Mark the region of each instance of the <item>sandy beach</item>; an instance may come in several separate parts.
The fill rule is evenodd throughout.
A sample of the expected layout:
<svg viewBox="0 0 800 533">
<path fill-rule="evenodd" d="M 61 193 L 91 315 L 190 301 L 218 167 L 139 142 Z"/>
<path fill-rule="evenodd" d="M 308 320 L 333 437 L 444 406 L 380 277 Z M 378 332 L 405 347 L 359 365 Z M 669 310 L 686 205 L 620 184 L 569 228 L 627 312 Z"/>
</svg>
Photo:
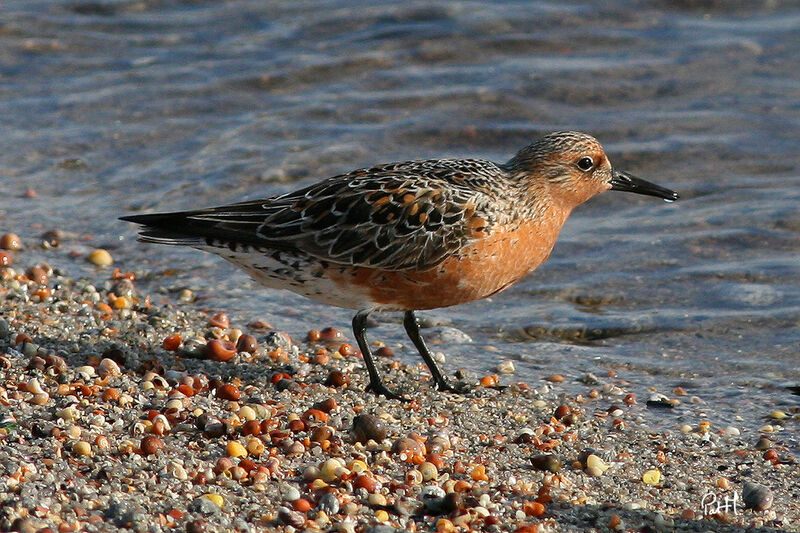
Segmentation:
<svg viewBox="0 0 800 533">
<path fill-rule="evenodd" d="M 562 376 L 552 375 L 528 383 L 516 382 L 511 363 L 498 361 L 498 375 L 456 374 L 473 388 L 465 395 L 434 392 L 424 365 L 408 366 L 394 359 L 392 347 L 375 344 L 386 381 L 413 399 L 406 403 L 365 394 L 366 373 L 349 331 L 300 321 L 292 335 L 271 329 L 269 316 L 249 324 L 231 324 L 226 309 L 207 309 L 193 302 L 192 292 L 140 291 L 136 278 L 150 277 L 149 288 L 159 284 L 158 276 L 116 263 L 101 251 L 77 254 L 37 251 L 51 262 L 33 262 L 27 250 L 40 248 L 37 239 L 29 239 L 22 251 L 2 251 L 0 342 L 0 529 L 23 532 L 46 531 L 331 531 L 775 531 L 800 530 L 800 468 L 780 437 L 783 430 L 797 431 L 798 412 L 764 412 L 760 432 L 710 425 L 702 415 L 713 406 L 678 389 L 663 397 L 642 398 L 629 393 L 625 374 L 585 375 L 581 395 L 565 395 Z M 652 422 L 671 410 L 688 407 L 697 419 L 665 431 L 651 431 Z M 72 279 L 68 271 L 87 260 L 98 263 L 93 279 Z"/>
</svg>

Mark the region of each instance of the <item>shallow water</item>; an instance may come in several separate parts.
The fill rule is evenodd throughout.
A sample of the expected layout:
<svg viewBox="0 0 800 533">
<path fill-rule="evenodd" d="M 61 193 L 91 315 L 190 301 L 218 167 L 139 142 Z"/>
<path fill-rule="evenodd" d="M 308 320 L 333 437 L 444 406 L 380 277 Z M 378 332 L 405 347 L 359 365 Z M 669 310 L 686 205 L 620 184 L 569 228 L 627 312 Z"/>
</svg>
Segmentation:
<svg viewBox="0 0 800 533">
<path fill-rule="evenodd" d="M 299 338 L 311 327 L 348 325 L 351 314 L 283 293 L 261 290 L 222 261 L 197 252 L 134 244 L 134 228 L 115 219 L 128 211 L 184 209 L 275 194 L 345 170 L 395 160 L 450 156 L 487 157 L 501 162 L 540 134 L 561 128 L 589 131 L 601 139 L 616 166 L 681 192 L 677 203 L 616 193 L 595 198 L 572 215 L 549 262 L 524 281 L 492 299 L 424 315 L 467 332 L 473 342 L 436 344 L 448 355 L 447 368 L 466 367 L 485 374 L 501 359 L 513 359 L 519 368 L 514 378 L 532 383 L 555 372 L 567 376 L 564 391 L 586 393 L 587 386 L 573 382 L 590 371 L 606 381 L 610 369 L 643 399 L 649 386 L 668 394 L 677 384 L 706 401 L 652 417 L 654 425 L 670 426 L 706 415 L 716 424 L 758 429 L 767 413 L 799 404 L 783 387 L 800 383 L 800 177 L 800 10 L 789 2 L 615 1 L 598 11 L 591 2 L 455 2 L 431 6 L 422 2 L 106 1 L 101 2 L 6 0 L 0 8 L 0 179 L 0 225 L 30 241 L 47 229 L 57 228 L 93 239 L 70 241 L 46 257 L 60 256 L 70 274 L 101 277 L 67 252 L 91 245 L 109 246 L 121 268 L 178 269 L 157 283 L 197 289 L 209 308 L 226 310 L 241 323 L 260 316 Z M 398 317 L 388 316 L 372 335 L 391 343 L 406 343 Z M 797 424 L 788 426 L 783 438 L 796 442 Z M 38 192 L 35 199 L 21 198 L 28 187 Z"/>
</svg>

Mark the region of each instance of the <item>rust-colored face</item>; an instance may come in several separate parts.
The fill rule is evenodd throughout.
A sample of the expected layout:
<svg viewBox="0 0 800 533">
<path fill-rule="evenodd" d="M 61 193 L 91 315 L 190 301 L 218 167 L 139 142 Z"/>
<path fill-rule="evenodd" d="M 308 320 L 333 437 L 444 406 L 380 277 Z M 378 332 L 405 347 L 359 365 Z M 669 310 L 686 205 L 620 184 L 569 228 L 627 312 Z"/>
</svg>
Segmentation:
<svg viewBox="0 0 800 533">
<path fill-rule="evenodd" d="M 511 170 L 529 180 L 532 193 L 538 195 L 545 187 L 550 198 L 569 209 L 573 208 L 599 193 L 612 189 L 639 193 L 659 197 L 670 201 L 678 198 L 676 193 L 612 168 L 611 164 L 599 142 L 592 136 L 578 132 L 555 132 L 544 137 L 520 151 L 508 164 Z"/>
<path fill-rule="evenodd" d="M 594 196 L 611 188 L 612 167 L 600 143 L 592 136 L 577 132 L 557 132 L 546 136 L 520 151 L 510 163 L 516 172 L 520 172 L 531 181 L 530 186 L 538 194 L 543 186 L 547 189 L 549 197 L 570 209 Z"/>
</svg>

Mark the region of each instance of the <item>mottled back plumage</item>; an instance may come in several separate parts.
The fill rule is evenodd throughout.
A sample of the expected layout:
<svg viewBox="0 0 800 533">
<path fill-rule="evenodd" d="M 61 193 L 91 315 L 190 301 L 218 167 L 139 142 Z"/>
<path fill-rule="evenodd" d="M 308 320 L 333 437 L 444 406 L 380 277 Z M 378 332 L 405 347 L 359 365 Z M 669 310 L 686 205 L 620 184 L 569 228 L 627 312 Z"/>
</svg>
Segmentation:
<svg viewBox="0 0 800 533">
<path fill-rule="evenodd" d="M 325 262 L 390 270 L 425 269 L 434 266 L 464 247 L 478 228 L 469 223 L 477 217 L 487 225 L 495 224 L 498 218 L 508 218 L 507 206 L 514 207 L 513 199 L 498 185 L 509 180 L 509 173 L 493 162 L 471 159 L 447 159 L 392 163 L 332 177 L 300 190 L 275 197 L 195 211 L 126 217 L 125 219 L 150 226 L 142 232 L 141 240 L 148 242 L 226 247 L 248 246 L 304 254 Z"/>
</svg>

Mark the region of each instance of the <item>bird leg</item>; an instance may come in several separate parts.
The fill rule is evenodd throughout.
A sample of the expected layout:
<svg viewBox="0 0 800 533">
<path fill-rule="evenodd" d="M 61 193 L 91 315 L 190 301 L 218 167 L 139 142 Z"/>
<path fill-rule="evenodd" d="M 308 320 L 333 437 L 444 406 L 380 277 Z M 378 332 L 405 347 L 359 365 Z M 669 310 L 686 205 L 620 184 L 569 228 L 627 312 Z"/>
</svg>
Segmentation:
<svg viewBox="0 0 800 533">
<path fill-rule="evenodd" d="M 441 372 L 425 342 L 421 335 L 416 317 L 413 310 L 405 311 L 404 320 L 404 326 L 409 337 L 415 346 L 428 367 L 435 382 L 435 388 L 440 391 L 459 392 L 463 392 L 462 390 L 453 386 L 445 376 Z"/>
<path fill-rule="evenodd" d="M 385 397 L 389 399 L 396 399 L 404 401 L 410 401 L 387 388 L 382 381 L 377 369 L 372 352 L 370 350 L 366 338 L 366 322 L 371 310 L 362 310 L 357 312 L 353 319 L 352 324 L 355 337 L 358 345 L 360 349 L 369 374 L 370 381 L 365 390 Z"/>
</svg>

